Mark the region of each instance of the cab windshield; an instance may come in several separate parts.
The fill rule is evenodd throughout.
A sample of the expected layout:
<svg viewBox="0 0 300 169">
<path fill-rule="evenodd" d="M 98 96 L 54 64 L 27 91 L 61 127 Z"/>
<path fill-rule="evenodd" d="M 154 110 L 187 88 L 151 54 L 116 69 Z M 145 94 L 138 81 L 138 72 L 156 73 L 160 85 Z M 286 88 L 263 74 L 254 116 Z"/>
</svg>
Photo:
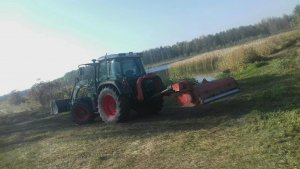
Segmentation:
<svg viewBox="0 0 300 169">
<path fill-rule="evenodd" d="M 141 76 L 145 74 L 145 71 L 142 64 L 141 60 L 136 58 L 124 58 L 120 59 L 115 59 L 110 62 L 111 64 L 111 69 L 110 73 L 112 76 L 121 77 L 119 76 L 134 77 Z"/>
</svg>

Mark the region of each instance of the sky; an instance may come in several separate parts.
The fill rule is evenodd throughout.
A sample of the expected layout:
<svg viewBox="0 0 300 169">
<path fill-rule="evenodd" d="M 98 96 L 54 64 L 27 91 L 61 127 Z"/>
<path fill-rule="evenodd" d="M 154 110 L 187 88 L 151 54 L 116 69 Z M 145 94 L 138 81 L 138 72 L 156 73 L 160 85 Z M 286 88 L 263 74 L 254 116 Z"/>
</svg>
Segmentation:
<svg viewBox="0 0 300 169">
<path fill-rule="evenodd" d="M 235 27 L 258 23 L 261 19 L 286 14 L 291 14 L 296 5 L 300 4 L 300 0 L 253 0 L 249 1 L 239 0 L 171 0 L 166 1 L 156 0 L 75 0 L 0 0 L 0 95 L 6 94 L 14 90 L 26 90 L 39 81 L 49 81 L 63 76 L 66 72 L 76 69 L 79 64 L 90 62 L 94 58 L 109 54 L 134 51 L 138 52 L 156 47 L 175 44 L 180 41 L 188 41 L 200 36 L 215 33 Z"/>
</svg>

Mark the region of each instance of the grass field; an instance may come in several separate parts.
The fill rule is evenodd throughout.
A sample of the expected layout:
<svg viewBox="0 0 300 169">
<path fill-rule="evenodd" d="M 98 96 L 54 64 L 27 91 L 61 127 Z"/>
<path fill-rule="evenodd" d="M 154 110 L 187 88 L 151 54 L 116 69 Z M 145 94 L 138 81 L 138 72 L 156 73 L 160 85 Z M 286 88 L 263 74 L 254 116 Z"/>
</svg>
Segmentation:
<svg viewBox="0 0 300 169">
<path fill-rule="evenodd" d="M 300 40 L 292 45 L 274 53 L 261 61 L 247 64 L 244 68 L 237 71 L 233 71 L 229 74 L 223 73 L 217 76 L 222 77 L 230 75 L 237 79 L 242 92 L 232 97 L 205 106 L 194 108 L 182 108 L 175 104 L 174 99 L 170 98 L 166 99 L 165 107 L 160 115 L 147 117 L 133 117 L 129 122 L 112 125 L 108 125 L 98 121 L 91 124 L 80 126 L 73 124 L 68 113 L 52 116 L 46 111 L 40 110 L 15 113 L 3 113 L 0 117 L 0 168 L 119 168 L 147 168 L 151 169 L 166 168 L 239 168 L 277 168 L 300 168 L 300 55 Z"/>
</svg>

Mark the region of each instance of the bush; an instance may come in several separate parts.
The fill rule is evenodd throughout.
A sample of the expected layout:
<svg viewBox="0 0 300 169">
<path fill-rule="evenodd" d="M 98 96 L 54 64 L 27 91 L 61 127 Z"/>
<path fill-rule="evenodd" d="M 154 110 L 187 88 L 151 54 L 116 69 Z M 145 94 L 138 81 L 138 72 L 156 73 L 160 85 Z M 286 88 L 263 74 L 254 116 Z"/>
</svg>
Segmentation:
<svg viewBox="0 0 300 169">
<path fill-rule="evenodd" d="M 8 97 L 8 100 L 11 105 L 18 105 L 25 101 L 26 100 L 22 97 L 20 92 L 15 90 L 11 92 Z"/>
<path fill-rule="evenodd" d="M 242 65 L 242 61 L 244 56 L 242 55 L 241 54 L 243 50 L 244 49 L 240 48 L 238 49 L 237 49 L 232 52 L 226 56 L 222 57 L 221 61 L 219 62 L 218 66 L 221 71 L 232 70 L 236 70 L 245 65 Z"/>
<path fill-rule="evenodd" d="M 49 105 L 50 100 L 55 99 L 62 99 L 69 98 L 71 93 L 71 88 L 69 87 L 63 86 L 61 83 L 53 81 L 51 82 L 41 82 L 36 84 L 31 88 L 30 93 L 30 97 L 37 101 L 44 107 L 48 107 Z"/>
<path fill-rule="evenodd" d="M 238 70 L 246 67 L 247 64 L 256 62 L 257 61 L 261 61 L 262 59 L 262 57 L 256 53 L 256 51 L 251 47 L 240 47 L 227 54 L 227 56 L 223 56 L 220 61 L 218 66 L 220 71 L 233 70 Z"/>
<path fill-rule="evenodd" d="M 248 47 L 250 48 L 246 48 L 244 52 L 245 57 L 243 61 L 244 61 L 245 64 L 253 63 L 258 62 L 263 60 L 263 57 L 257 53 L 255 49 L 252 47 Z"/>
<path fill-rule="evenodd" d="M 218 69 L 218 65 L 219 57 L 217 56 L 217 52 L 210 52 L 212 53 L 197 56 L 194 58 L 189 59 L 185 61 L 173 64 L 168 71 L 168 73 L 171 79 L 182 79 L 186 77 L 191 77 L 195 74 L 202 73 L 208 73 L 216 71 Z"/>
</svg>

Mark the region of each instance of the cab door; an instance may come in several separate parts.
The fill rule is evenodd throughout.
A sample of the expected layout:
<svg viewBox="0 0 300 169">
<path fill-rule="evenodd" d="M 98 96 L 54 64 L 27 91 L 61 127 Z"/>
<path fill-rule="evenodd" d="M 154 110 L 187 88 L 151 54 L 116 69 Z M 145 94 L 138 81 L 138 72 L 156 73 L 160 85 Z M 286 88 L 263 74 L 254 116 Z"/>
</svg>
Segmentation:
<svg viewBox="0 0 300 169">
<path fill-rule="evenodd" d="M 99 62 L 98 71 L 98 82 L 99 84 L 107 80 L 108 78 L 108 71 L 107 62 L 108 61 L 104 60 Z"/>
</svg>

